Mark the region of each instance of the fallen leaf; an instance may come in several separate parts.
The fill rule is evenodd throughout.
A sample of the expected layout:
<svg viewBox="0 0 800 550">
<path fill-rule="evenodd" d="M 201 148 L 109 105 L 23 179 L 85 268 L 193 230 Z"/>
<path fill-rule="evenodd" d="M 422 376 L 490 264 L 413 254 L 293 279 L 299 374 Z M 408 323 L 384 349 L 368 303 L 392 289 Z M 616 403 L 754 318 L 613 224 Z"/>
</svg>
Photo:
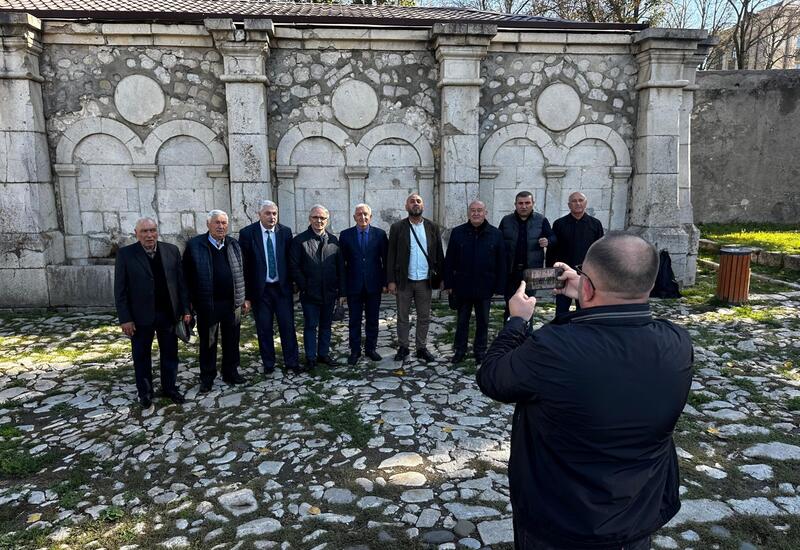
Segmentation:
<svg viewBox="0 0 800 550">
<path fill-rule="evenodd" d="M 308 511 L 309 514 L 312 515 L 317 515 L 321 513 L 321 512 L 320 508 L 315 506 L 311 506 Z"/>
<path fill-rule="evenodd" d="M 453 430 L 453 428 L 448 426 L 446 426 L 442 428 L 442 432 L 443 431 L 446 433 L 451 433 Z"/>
<path fill-rule="evenodd" d="M 38 522 L 41 519 L 42 515 L 41 513 L 31 513 L 27 518 L 26 523 L 30 524 Z"/>
<path fill-rule="evenodd" d="M 404 369 L 398 369 L 394 371 L 394 374 L 398 376 L 403 376 L 405 373 Z"/>
<path fill-rule="evenodd" d="M 267 447 L 258 447 L 260 448 L 256 448 L 256 451 L 261 454 L 267 454 L 271 452 L 271 450 Z"/>
</svg>

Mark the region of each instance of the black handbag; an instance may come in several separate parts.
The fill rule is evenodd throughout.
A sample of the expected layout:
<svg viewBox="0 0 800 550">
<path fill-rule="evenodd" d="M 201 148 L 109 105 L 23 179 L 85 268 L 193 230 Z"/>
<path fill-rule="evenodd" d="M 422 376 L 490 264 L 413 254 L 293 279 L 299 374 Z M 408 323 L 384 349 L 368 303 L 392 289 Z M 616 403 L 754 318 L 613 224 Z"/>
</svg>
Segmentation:
<svg viewBox="0 0 800 550">
<path fill-rule="evenodd" d="M 408 221 L 409 228 L 418 246 L 422 252 L 428 264 L 429 272 L 429 277 L 432 282 L 432 286 L 437 287 L 440 280 L 440 275 L 435 267 L 432 266 L 430 260 L 426 251 L 422 245 L 417 235 L 412 226 L 410 221 Z M 424 221 L 423 223 L 423 231 L 424 229 Z"/>
<path fill-rule="evenodd" d="M 193 315 L 189 323 L 184 322 L 182 317 L 177 321 L 174 327 L 174 331 L 176 336 L 185 343 L 189 343 L 193 335 L 193 331 L 195 324 L 195 320 Z"/>
<path fill-rule="evenodd" d="M 332 317 L 333 321 L 343 321 L 345 317 L 345 308 L 343 304 L 337 302 L 335 305 Z"/>
</svg>

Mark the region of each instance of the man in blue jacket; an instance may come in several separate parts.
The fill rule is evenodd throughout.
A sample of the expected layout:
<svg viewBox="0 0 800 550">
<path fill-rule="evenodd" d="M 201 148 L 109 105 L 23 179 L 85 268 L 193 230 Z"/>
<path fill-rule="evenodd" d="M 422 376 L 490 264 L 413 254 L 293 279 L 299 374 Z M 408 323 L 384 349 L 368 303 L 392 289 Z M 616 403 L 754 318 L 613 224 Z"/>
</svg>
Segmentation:
<svg viewBox="0 0 800 550">
<path fill-rule="evenodd" d="M 216 373 L 217 342 L 221 340 L 222 354 L 221 368 L 223 381 L 229 384 L 242 384 L 247 381 L 238 372 L 240 361 L 239 345 L 241 315 L 247 313 L 250 305 L 245 303 L 245 290 L 242 255 L 238 241 L 228 235 L 228 216 L 223 210 L 211 210 L 207 217 L 208 231 L 189 240 L 183 255 L 183 266 L 192 306 L 197 315 L 197 323 L 199 342 L 200 384 L 199 393 L 211 392 Z"/>
<path fill-rule="evenodd" d="M 444 266 L 444 281 L 445 291 L 450 291 L 451 301 L 457 305 L 457 325 L 454 340 L 454 354 L 451 359 L 452 364 L 460 363 L 466 356 L 470 317 L 474 308 L 476 319 L 476 328 L 473 346 L 473 355 L 479 364 L 483 359 L 487 348 L 489 314 L 491 299 L 494 294 L 503 294 L 505 282 L 505 254 L 501 232 L 486 220 L 486 208 L 484 203 L 475 199 L 468 206 L 468 222 L 454 228 L 451 233 L 446 252 Z"/>
<path fill-rule="evenodd" d="M 356 225 L 341 232 L 339 239 L 344 262 L 349 313 L 349 340 L 350 354 L 348 358 L 348 365 L 356 365 L 361 355 L 361 333 L 362 313 L 365 313 L 364 331 L 366 336 L 364 348 L 366 357 L 374 361 L 379 361 L 383 358 L 376 352 L 379 321 L 379 311 L 382 292 L 386 292 L 386 264 L 388 245 L 388 239 L 384 230 L 371 226 L 372 214 L 370 206 L 362 203 L 355 206 L 354 217 Z"/>
<path fill-rule="evenodd" d="M 526 296 L 523 282 L 509 303 L 511 317 L 493 343 L 476 377 L 481 392 L 504 403 L 516 403 L 513 420 L 509 476 L 516 549 L 553 549 L 650 550 L 650 536 L 670 520 L 680 508 L 678 461 L 671 433 L 685 405 L 692 378 L 693 347 L 687 331 L 667 321 L 653 319 L 647 301 L 659 267 L 656 249 L 638 236 L 613 231 L 590 246 L 581 269 L 575 270 L 560 262 L 555 266 L 565 268 L 565 288 L 556 292 L 578 299 L 582 310 L 563 315 L 527 337 L 525 327 L 534 312 L 536 300 Z"/>
<path fill-rule="evenodd" d="M 275 355 L 273 321 L 277 318 L 285 368 L 290 372 L 300 372 L 298 347 L 295 329 L 292 282 L 290 276 L 289 262 L 292 233 L 289 228 L 278 223 L 278 207 L 273 201 L 263 200 L 259 208 L 259 220 L 240 231 L 239 238 L 244 264 L 246 303 L 251 305 L 255 322 L 264 373 L 268 375 L 274 372 L 276 359 Z"/>
</svg>

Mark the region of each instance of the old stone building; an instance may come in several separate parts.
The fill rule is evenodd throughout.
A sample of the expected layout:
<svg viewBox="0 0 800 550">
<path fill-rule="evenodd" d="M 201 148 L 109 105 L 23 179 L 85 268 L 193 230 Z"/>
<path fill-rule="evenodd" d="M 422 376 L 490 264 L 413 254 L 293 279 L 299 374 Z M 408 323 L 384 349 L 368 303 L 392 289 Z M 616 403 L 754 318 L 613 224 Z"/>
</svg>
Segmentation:
<svg viewBox="0 0 800 550">
<path fill-rule="evenodd" d="M 479 197 L 487 203 L 493 223 L 512 209 L 515 192 L 530 188 L 538 206 L 551 220 L 565 213 L 568 193 L 580 189 L 589 197 L 591 210 L 608 228 L 632 230 L 671 252 L 676 273 L 686 284 L 693 281 L 697 234 L 690 205 L 689 125 L 695 70 L 708 48 L 705 32 L 591 24 L 454 9 L 304 5 L 228 1 L 168 3 L 149 0 L 5 0 L 11 10 L 0 14 L 0 307 L 109 305 L 115 250 L 131 240 L 134 221 L 144 214 L 158 219 L 163 239 L 179 243 L 205 228 L 205 212 L 213 207 L 229 211 L 234 232 L 257 218 L 255 204 L 266 197 L 279 203 L 282 223 L 304 230 L 308 208 L 317 202 L 329 206 L 334 232 L 348 227 L 353 206 L 363 200 L 374 206 L 376 223 L 384 228 L 404 215 L 403 202 L 409 191 L 420 190 L 429 215 L 448 229 L 464 220 L 468 199 Z"/>
</svg>

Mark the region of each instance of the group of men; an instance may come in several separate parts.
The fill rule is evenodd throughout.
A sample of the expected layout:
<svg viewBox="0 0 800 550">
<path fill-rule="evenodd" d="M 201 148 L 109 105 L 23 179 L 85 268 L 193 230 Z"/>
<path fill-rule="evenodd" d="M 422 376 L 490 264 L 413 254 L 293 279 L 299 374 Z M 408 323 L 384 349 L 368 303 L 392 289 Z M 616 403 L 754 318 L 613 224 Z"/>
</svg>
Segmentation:
<svg viewBox="0 0 800 550">
<path fill-rule="evenodd" d="M 238 240 L 230 236 L 227 213 L 213 209 L 207 216 L 207 232 L 188 240 L 182 259 L 176 246 L 158 240 L 157 222 L 149 217 L 138 220 L 135 230 L 137 242 L 118 251 L 115 274 L 115 296 L 122 332 L 131 337 L 138 395 L 143 406 L 151 406 L 153 395 L 150 351 L 154 337 L 158 338 L 161 357 L 161 393 L 179 404 L 185 400 L 176 385 L 177 361 L 176 324 L 197 320 L 201 394 L 210 391 L 217 374 L 217 347 L 221 347 L 221 376 L 225 383 L 238 384 L 246 381 L 239 372 L 239 344 L 241 316 L 253 312 L 264 373 L 273 373 L 276 363 L 274 326 L 277 321 L 285 369 L 291 373 L 312 370 L 319 364 L 334 366 L 337 359 L 331 355 L 331 333 L 335 307 L 349 307 L 349 365 L 356 365 L 363 354 L 374 362 L 382 359 L 377 350 L 380 302 L 383 293 L 396 295 L 398 348 L 394 360 L 401 361 L 411 354 L 409 319 L 412 303 L 416 309 L 415 357 L 427 362 L 435 360 L 427 345 L 433 290 L 444 289 L 458 314 L 452 363 L 465 360 L 470 319 L 475 310 L 476 329 L 472 352 L 478 363 L 486 354 L 490 303 L 493 295 L 503 295 L 507 301 L 514 293 L 525 268 L 543 266 L 548 246 L 551 260 L 579 263 L 591 242 L 602 236 L 602 224 L 585 212 L 587 198 L 579 191 L 569 196 L 570 213 L 551 227 L 547 219 L 535 212 L 533 194 L 524 190 L 515 197 L 515 211 L 504 217 L 497 228 L 488 223 L 485 203 L 475 199 L 468 206 L 468 221 L 452 230 L 445 255 L 440 227 L 423 216 L 425 204 L 420 194 L 410 194 L 405 202 L 407 217 L 393 224 L 388 234 L 372 224 L 372 210 L 366 203 L 355 206 L 353 226 L 336 235 L 328 231 L 329 211 L 320 204 L 310 208 L 308 229 L 293 237 L 291 230 L 278 222 L 278 206 L 272 201 L 261 202 L 257 220 L 240 231 Z M 300 359 L 294 316 L 294 291 L 298 292 L 303 314 L 304 363 Z M 559 303 L 559 314 L 568 309 L 569 303 Z"/>
<path fill-rule="evenodd" d="M 504 403 L 515 403 L 509 472 L 516 549 L 561 550 L 572 549 L 649 550 L 652 535 L 680 509 L 678 464 L 672 434 L 691 385 L 692 347 L 687 331 L 667 321 L 654 319 L 647 303 L 659 265 L 656 249 L 638 236 L 615 231 L 604 237 L 601 223 L 586 213 L 586 197 L 580 193 L 569 195 L 569 214 L 551 224 L 533 209 L 533 195 L 524 191 L 515 198 L 515 211 L 504 217 L 497 228 L 487 222 L 485 204 L 475 199 L 468 206 L 468 222 L 453 229 L 444 255 L 439 227 L 423 217 L 424 199 L 414 193 L 405 201 L 408 217 L 392 225 L 389 234 L 372 225 L 369 205 L 358 204 L 354 216 L 356 225 L 336 236 L 328 232 L 329 211 L 319 204 L 310 210 L 309 229 L 293 237 L 290 229 L 278 223 L 278 206 L 267 200 L 261 204 L 258 221 L 240 231 L 239 241 L 227 235 L 228 217 L 218 209 L 208 213 L 208 232 L 190 239 L 182 258 L 176 246 L 158 241 L 156 222 L 146 217 L 136 224 L 137 243 L 121 249 L 117 255 L 115 291 L 121 329 L 131 337 L 139 398 L 146 408 L 152 403 L 151 347 L 154 336 L 160 341 L 162 393 L 180 404 L 184 399 L 176 386 L 177 352 L 174 324 L 189 322 L 196 313 L 200 347 L 201 392 L 209 391 L 216 374 L 217 339 L 222 341 L 222 379 L 230 384 L 240 384 L 238 339 L 241 315 L 253 310 L 264 371 L 275 370 L 273 323 L 277 319 L 286 369 L 298 372 L 335 361 L 329 353 L 334 306 L 346 300 L 350 310 L 350 365 L 360 359 L 362 314 L 366 314 L 364 352 L 372 360 L 382 359 L 377 352 L 378 310 L 382 292 L 396 294 L 398 317 L 398 361 L 410 355 L 409 314 L 412 301 L 417 309 L 416 356 L 425 361 L 434 359 L 426 345 L 433 289 L 447 290 L 458 315 L 452 362 L 465 359 L 470 316 L 474 309 L 477 320 L 473 354 L 482 363 L 476 375 L 482 393 Z M 563 268 L 564 289 L 558 289 L 556 318 L 531 335 L 530 322 L 537 300 L 526 295 L 522 271 L 545 264 Z M 487 351 L 488 304 L 495 293 L 506 296 L 508 316 L 504 327 Z M 304 316 L 305 365 L 301 368 L 293 315 L 293 293 L 297 286 Z M 573 300 L 577 310 L 567 313 Z"/>
</svg>

